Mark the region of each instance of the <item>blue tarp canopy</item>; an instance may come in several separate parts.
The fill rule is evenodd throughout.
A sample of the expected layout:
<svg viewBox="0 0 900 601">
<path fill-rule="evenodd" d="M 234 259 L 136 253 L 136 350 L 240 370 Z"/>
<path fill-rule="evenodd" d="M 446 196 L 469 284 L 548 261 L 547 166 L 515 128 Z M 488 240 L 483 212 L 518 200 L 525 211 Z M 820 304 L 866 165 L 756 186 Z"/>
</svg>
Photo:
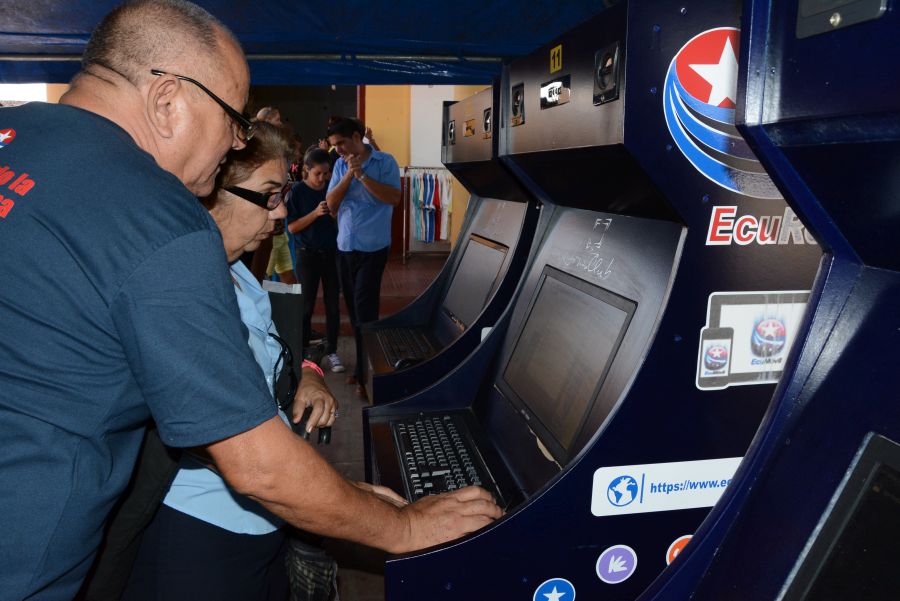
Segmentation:
<svg viewBox="0 0 900 601">
<path fill-rule="evenodd" d="M 342 0 L 316 3 L 285 0 L 264 0 L 220 2 L 199 0 L 199 4 L 221 19 L 239 38 L 249 59 L 253 85 L 457 84 L 484 83 L 499 73 L 501 61 L 528 53 L 603 9 L 611 0 L 522 0 L 457 0 L 453 2 Z M 79 57 L 93 27 L 119 2 L 102 0 L 4 0 L 0 6 L 0 83 L 44 82 L 65 84 L 77 70 Z"/>
</svg>

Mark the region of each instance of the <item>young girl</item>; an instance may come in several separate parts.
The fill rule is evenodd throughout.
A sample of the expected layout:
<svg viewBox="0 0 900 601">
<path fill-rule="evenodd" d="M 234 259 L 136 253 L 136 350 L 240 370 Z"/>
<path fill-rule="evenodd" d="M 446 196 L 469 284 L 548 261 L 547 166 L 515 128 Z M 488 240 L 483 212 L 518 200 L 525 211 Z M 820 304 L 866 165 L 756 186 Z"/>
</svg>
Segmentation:
<svg viewBox="0 0 900 601">
<path fill-rule="evenodd" d="M 328 152 L 314 146 L 304 156 L 304 169 L 306 177 L 292 187 L 288 203 L 288 229 L 295 237 L 295 245 L 298 272 L 304 296 L 304 321 L 303 326 L 304 348 L 310 345 L 311 318 L 313 314 L 320 281 L 322 285 L 326 317 L 326 343 L 325 352 L 333 372 L 341 372 L 345 369 L 336 351 L 340 321 L 339 304 L 339 283 L 337 261 L 337 222 L 330 212 L 325 201 L 327 187 L 331 171 Z"/>
</svg>

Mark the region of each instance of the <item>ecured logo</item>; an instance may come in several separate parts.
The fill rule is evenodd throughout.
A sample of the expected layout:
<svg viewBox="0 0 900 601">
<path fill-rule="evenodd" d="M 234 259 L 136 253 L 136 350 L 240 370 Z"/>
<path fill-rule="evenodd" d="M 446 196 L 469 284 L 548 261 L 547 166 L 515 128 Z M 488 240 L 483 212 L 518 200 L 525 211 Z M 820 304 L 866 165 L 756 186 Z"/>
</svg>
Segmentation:
<svg viewBox="0 0 900 601">
<path fill-rule="evenodd" d="M 16 135 L 15 130 L 11 128 L 8 128 L 0 130 L 0 148 L 4 147 L 11 143 L 14 139 Z"/>
<path fill-rule="evenodd" d="M 688 41 L 673 57 L 666 76 L 663 95 L 664 113 L 667 127 L 677 147 L 698 171 L 716 184 L 733 192 L 757 198 L 773 199 L 782 197 L 735 127 L 735 110 L 737 97 L 738 53 L 740 30 L 730 27 L 706 30 Z"/>
<path fill-rule="evenodd" d="M 738 205 L 717 206 L 712 209 L 705 245 L 710 246 L 718 246 L 735 244 L 743 246 L 753 243 L 761 245 L 816 244 L 815 239 L 805 227 L 790 207 L 786 207 L 781 215 L 756 216 L 751 214 L 738 215 Z"/>
<path fill-rule="evenodd" d="M 786 328 L 784 323 L 781 319 L 768 317 L 763 319 L 755 324 L 751 338 L 751 347 L 754 354 L 759 357 L 770 357 L 778 353 L 784 348 L 786 341 Z"/>
<path fill-rule="evenodd" d="M 724 369 L 727 365 L 729 355 L 728 348 L 720 344 L 716 344 L 709 347 L 704 354 L 703 362 L 706 369 L 712 371 L 716 371 Z"/>
</svg>

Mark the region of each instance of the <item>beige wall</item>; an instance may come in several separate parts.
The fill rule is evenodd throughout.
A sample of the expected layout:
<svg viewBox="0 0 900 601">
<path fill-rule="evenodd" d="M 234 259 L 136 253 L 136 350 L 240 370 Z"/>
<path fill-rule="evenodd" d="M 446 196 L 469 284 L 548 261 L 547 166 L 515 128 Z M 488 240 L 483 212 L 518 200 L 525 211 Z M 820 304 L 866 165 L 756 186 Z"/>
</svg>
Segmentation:
<svg viewBox="0 0 900 601">
<path fill-rule="evenodd" d="M 375 139 L 382 151 L 387 152 L 394 156 L 399 166 L 403 167 L 409 165 L 410 155 L 410 86 L 366 86 L 365 111 L 365 119 L 366 125 L 372 128 Z"/>
<path fill-rule="evenodd" d="M 52 103 L 57 103 L 62 95 L 67 91 L 69 87 L 68 84 L 47 84 L 47 102 Z"/>
<path fill-rule="evenodd" d="M 365 120 L 367 126 L 371 127 L 381 149 L 393 155 L 401 168 L 410 164 L 410 106 L 411 86 L 366 86 L 366 97 Z M 469 192 L 453 177 L 453 204 L 450 234 L 451 245 L 455 244 L 459 235 L 469 200 Z M 462 100 L 484 89 L 487 85 L 468 85 L 466 86 L 454 86 L 453 96 L 454 100 Z"/>
<path fill-rule="evenodd" d="M 462 100 L 486 88 L 487 86 L 483 84 L 471 85 L 455 86 L 454 93 L 454 100 Z"/>
</svg>

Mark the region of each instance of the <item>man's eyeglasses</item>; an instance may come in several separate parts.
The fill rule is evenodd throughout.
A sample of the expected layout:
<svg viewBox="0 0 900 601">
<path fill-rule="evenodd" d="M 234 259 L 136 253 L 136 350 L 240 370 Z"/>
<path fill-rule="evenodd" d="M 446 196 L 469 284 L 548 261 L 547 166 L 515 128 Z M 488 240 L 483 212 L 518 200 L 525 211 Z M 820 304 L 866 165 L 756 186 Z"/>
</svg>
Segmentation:
<svg viewBox="0 0 900 601">
<path fill-rule="evenodd" d="M 238 111 L 233 108 L 198 81 L 189 77 L 175 74 L 156 69 L 150 69 L 151 74 L 155 76 L 170 75 L 177 79 L 189 82 L 197 86 L 221 107 L 232 120 L 237 127 L 236 133 L 239 139 L 245 142 L 250 140 L 253 137 L 255 125 L 251 122 Z"/>
<path fill-rule="evenodd" d="M 281 369 L 286 369 L 289 383 L 289 388 L 285 396 L 281 399 L 276 399 L 279 408 L 286 413 L 293 403 L 295 395 L 297 391 L 299 382 L 294 368 L 294 364 L 292 352 L 287 342 L 275 334 L 269 332 L 269 336 L 278 342 L 281 347 L 281 351 L 273 369 L 273 386 Z"/>
<path fill-rule="evenodd" d="M 228 192 L 235 195 L 256 205 L 271 211 L 277 208 L 283 201 L 283 197 L 280 191 L 268 192 L 259 192 L 235 186 L 223 188 Z"/>
</svg>

